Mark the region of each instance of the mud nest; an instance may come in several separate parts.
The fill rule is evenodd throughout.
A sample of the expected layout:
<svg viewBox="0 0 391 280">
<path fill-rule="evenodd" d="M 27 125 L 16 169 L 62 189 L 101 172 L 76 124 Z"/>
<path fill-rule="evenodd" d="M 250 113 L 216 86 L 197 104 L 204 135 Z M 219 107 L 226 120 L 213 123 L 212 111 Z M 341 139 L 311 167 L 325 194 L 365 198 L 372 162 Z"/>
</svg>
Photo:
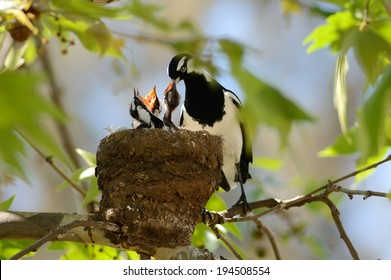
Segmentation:
<svg viewBox="0 0 391 280">
<path fill-rule="evenodd" d="M 115 244 L 122 244 L 122 247 L 130 248 L 153 256 L 158 248 L 176 248 L 189 245 L 189 240 L 202 210 L 211 195 L 217 188 L 221 179 L 222 155 L 222 144 L 220 138 L 203 131 L 194 132 L 182 130 L 172 133 L 160 129 L 142 130 L 134 130 L 128 129 L 114 133 L 101 140 L 97 153 L 97 172 L 99 188 L 102 192 L 102 199 L 100 203 L 99 216 L 101 220 L 117 223 L 122 227 L 122 233 L 107 233 L 108 238 Z"/>
</svg>

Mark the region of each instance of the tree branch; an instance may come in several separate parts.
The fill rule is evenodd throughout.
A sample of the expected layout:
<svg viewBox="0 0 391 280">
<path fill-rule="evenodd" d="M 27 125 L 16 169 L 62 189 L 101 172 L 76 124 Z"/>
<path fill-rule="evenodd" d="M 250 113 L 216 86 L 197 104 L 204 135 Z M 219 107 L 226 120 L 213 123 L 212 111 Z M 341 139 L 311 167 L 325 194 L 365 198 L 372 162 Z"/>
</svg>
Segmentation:
<svg viewBox="0 0 391 280">
<path fill-rule="evenodd" d="M 268 226 L 267 226 L 259 219 L 257 219 L 253 221 L 256 225 L 258 230 L 264 232 L 269 240 L 269 243 L 270 241 L 274 253 L 277 260 L 281 260 L 281 256 L 278 248 L 276 240 L 274 235 Z"/>
<path fill-rule="evenodd" d="M 41 61 L 44 69 L 47 75 L 50 87 L 50 96 L 53 103 L 63 111 L 65 111 L 61 97 L 62 93 L 56 81 L 52 67 L 46 52 L 45 54 L 41 56 Z M 80 168 L 81 166 L 78 155 L 75 150 L 75 146 L 73 142 L 72 138 L 67 127 L 64 123 L 60 122 L 56 122 L 57 129 L 59 133 L 61 141 L 73 164 L 76 168 Z"/>
<path fill-rule="evenodd" d="M 57 240 L 100 244 L 101 245 L 124 249 L 133 249 L 122 247 L 122 244 L 113 244 L 105 235 L 105 225 L 96 224 L 97 218 L 97 214 L 82 215 L 78 214 L 48 213 L 8 212 L 0 212 L 0 239 L 42 239 L 32 246 L 33 250 L 49 240 Z M 364 199 L 374 196 L 381 197 L 391 197 L 390 193 L 379 192 L 368 190 L 351 190 L 336 185 L 337 183 L 361 173 L 374 168 L 386 162 L 391 160 L 391 155 L 386 158 L 376 163 L 329 182 L 323 186 L 303 196 L 299 196 L 288 200 L 283 200 L 271 198 L 250 203 L 250 207 L 254 210 L 265 208 L 267 209 L 256 214 L 252 212 L 245 216 L 239 217 L 242 212 L 242 206 L 235 206 L 227 210 L 219 212 L 210 212 L 210 219 L 208 219 L 208 223 L 218 238 L 222 240 L 239 259 L 241 257 L 227 240 L 217 229 L 214 225 L 232 222 L 238 222 L 253 221 L 259 229 L 264 231 L 268 237 L 271 243 L 277 259 L 281 258 L 274 237 L 269 229 L 263 225 L 259 218 L 272 213 L 278 210 L 287 210 L 293 207 L 299 207 L 311 202 L 323 202 L 328 206 L 341 238 L 345 243 L 350 253 L 354 259 L 358 259 L 359 257 L 343 226 L 339 216 L 339 212 L 335 204 L 330 200 L 329 195 L 335 192 L 345 193 L 350 199 L 355 195 L 363 196 Z M 87 232 L 79 228 L 84 226 L 91 227 L 88 221 L 94 222 L 94 231 Z M 199 221 L 202 222 L 202 214 Z"/>
<path fill-rule="evenodd" d="M 210 225 L 211 230 L 215 233 L 216 237 L 222 241 L 229 249 L 235 256 L 237 259 L 242 260 L 244 260 L 243 259 L 239 253 L 229 241 L 227 237 L 225 235 L 221 234 L 216 225 Z"/>
<path fill-rule="evenodd" d="M 84 197 L 87 195 L 87 192 L 80 186 L 74 182 L 56 165 L 53 161 L 52 157 L 48 156 L 47 156 L 35 145 L 19 131 L 16 131 L 21 138 L 39 154 L 63 179 L 69 183 L 71 187 L 72 187 L 77 191 Z"/>
<path fill-rule="evenodd" d="M 323 202 L 330 208 L 331 214 L 334 221 L 340 234 L 340 238 L 344 241 L 350 253 L 354 260 L 359 260 L 359 257 L 357 252 L 347 234 L 340 219 L 340 213 L 335 204 L 326 196 L 325 196 L 320 200 Z"/>
<path fill-rule="evenodd" d="M 384 159 L 380 161 L 363 168 L 354 171 L 346 175 L 334 180 L 330 181 L 326 184 L 318 188 L 311 192 L 309 193 L 312 194 L 317 193 L 325 189 L 331 185 L 334 185 L 340 182 L 352 177 L 357 176 L 357 175 L 372 169 L 376 168 L 380 165 L 391 160 L 391 154 Z"/>
<path fill-rule="evenodd" d="M 80 220 L 75 220 L 75 221 L 51 231 L 36 242 L 35 243 L 19 252 L 9 259 L 14 260 L 21 258 L 31 252 L 38 250 L 45 243 L 50 241 L 57 240 L 59 236 L 67 233 L 71 230 L 78 227 L 88 228 L 89 236 L 93 229 L 101 229 L 118 232 L 121 228 L 117 225 L 109 222 L 96 221 Z M 95 243 L 91 234 L 90 238 L 93 244 Z"/>
</svg>

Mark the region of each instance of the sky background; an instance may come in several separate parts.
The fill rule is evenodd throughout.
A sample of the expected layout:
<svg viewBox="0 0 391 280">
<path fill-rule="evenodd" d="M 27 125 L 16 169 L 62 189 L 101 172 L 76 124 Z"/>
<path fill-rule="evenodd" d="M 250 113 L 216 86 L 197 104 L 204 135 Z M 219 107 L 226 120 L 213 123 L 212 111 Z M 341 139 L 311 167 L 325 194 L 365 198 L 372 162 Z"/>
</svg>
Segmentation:
<svg viewBox="0 0 391 280">
<path fill-rule="evenodd" d="M 333 107 L 332 86 L 336 56 L 327 50 L 321 50 L 309 55 L 301 42 L 315 27 L 323 23 L 323 19 L 309 14 L 305 10 L 296 14 L 284 15 L 279 1 L 266 0 L 260 1 L 217 1 L 182 1 L 167 0 L 155 2 L 164 6 L 163 14 L 173 20 L 191 19 L 207 36 L 232 38 L 252 48 L 246 57 L 247 64 L 256 75 L 280 90 L 316 118 L 315 122 L 294 126 L 289 147 L 281 153 L 278 148 L 278 139 L 274 129 L 261 128 L 254 142 L 254 156 L 283 158 L 283 167 L 277 171 L 262 170 L 257 168 L 252 168 L 253 177 L 264 184 L 261 198 L 254 183 L 248 183 L 247 191 L 255 199 L 273 197 L 288 199 L 301 194 L 308 185 L 321 186 L 329 179 L 335 179 L 355 169 L 355 156 L 343 157 L 335 159 L 317 157 L 317 152 L 333 142 L 340 131 L 336 113 Z M 79 43 L 70 48 L 67 55 L 61 55 L 61 46 L 53 37 L 48 47 L 49 55 L 59 85 L 63 93 L 64 105 L 71 118 L 68 124 L 76 146 L 94 153 L 101 139 L 106 136 L 108 127 L 130 127 L 129 104 L 135 86 L 145 95 L 155 85 L 161 98 L 169 80 L 165 70 L 173 54 L 169 49 L 157 44 L 143 44 L 127 40 L 125 53 L 137 69 L 137 73 L 125 72 L 124 78 L 114 70 L 113 60 L 85 51 Z M 283 259 L 319 258 L 299 238 L 313 239 L 327 244 L 322 258 L 337 259 L 351 259 L 333 224 L 328 222 L 330 218 L 326 208 L 316 215 L 307 208 L 289 210 L 287 214 L 271 215 L 263 220 L 276 233 Z M 342 200 L 338 206 L 347 232 L 362 259 L 391 259 L 391 242 L 389 237 L 391 229 L 391 203 L 385 199 L 374 197 L 364 201 L 359 196 L 350 201 L 346 196 L 337 194 Z M 55 189 L 63 180 L 33 151 L 29 149 L 26 164 L 29 171 L 30 184 L 18 180 L 2 190 L 2 200 L 17 192 L 12 211 L 74 212 L 80 211 L 79 201 L 74 199 L 76 195 L 69 189 L 56 193 Z M 348 79 L 349 101 L 349 123 L 354 123 L 354 110 L 361 100 L 364 88 L 364 77 L 351 55 Z M 390 166 L 386 164 L 377 169 L 373 175 L 359 184 L 350 179 L 342 183 L 342 187 L 390 192 Z M 149 29 L 147 25 L 130 22 L 108 23 L 112 29 L 122 33 L 137 34 Z M 295 224 L 307 223 L 307 227 L 302 237 L 293 237 L 290 242 L 283 241 L 281 235 L 289 229 L 286 220 Z M 245 94 L 227 72 L 223 71 L 217 79 L 221 84 L 237 93 L 241 99 L 245 101 Z M 237 200 L 238 193 L 221 194 L 230 205 Z M 244 236 L 251 236 L 250 225 L 243 225 Z M 266 241 L 264 246 L 267 250 L 266 258 L 273 258 Z M 242 247 L 252 248 L 254 244 L 243 242 Z M 177 89 L 183 94 L 183 85 Z M 224 60 L 220 66 L 224 69 Z"/>
</svg>

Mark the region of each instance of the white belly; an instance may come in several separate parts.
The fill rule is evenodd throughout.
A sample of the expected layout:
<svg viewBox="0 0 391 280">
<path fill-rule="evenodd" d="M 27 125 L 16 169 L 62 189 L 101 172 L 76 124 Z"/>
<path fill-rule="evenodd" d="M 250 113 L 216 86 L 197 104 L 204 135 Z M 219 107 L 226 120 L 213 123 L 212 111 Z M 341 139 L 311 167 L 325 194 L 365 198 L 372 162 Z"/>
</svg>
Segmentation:
<svg viewBox="0 0 391 280">
<path fill-rule="evenodd" d="M 204 130 L 209 132 L 210 134 L 220 136 L 223 142 L 223 171 L 232 190 L 234 188 L 239 184 L 236 182 L 236 168 L 235 164 L 239 162 L 241 154 L 243 142 L 241 128 L 238 119 L 238 110 L 231 100 L 226 99 L 224 109 L 226 113 L 221 121 L 217 122 L 212 126 L 202 126 L 188 115 L 184 106 L 182 107 L 183 121 L 182 128 L 194 131 Z"/>
</svg>

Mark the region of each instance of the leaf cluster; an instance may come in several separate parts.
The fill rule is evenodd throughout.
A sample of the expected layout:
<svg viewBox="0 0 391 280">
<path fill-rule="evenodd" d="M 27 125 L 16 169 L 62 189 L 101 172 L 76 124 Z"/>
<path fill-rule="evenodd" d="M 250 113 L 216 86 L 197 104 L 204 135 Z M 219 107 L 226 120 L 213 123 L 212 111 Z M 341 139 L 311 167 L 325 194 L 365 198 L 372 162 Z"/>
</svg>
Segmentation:
<svg viewBox="0 0 391 280">
<path fill-rule="evenodd" d="M 310 53 L 321 48 L 328 47 L 337 57 L 334 85 L 334 102 L 338 115 L 342 133 L 334 144 L 320 152 L 320 156 L 335 156 L 355 153 L 359 155 L 358 165 L 362 166 L 382 157 L 390 146 L 390 139 L 391 80 L 391 68 L 390 64 L 391 54 L 391 3 L 387 1 L 362 1 L 325 1 L 336 5 L 338 10 L 326 18 L 326 23 L 318 27 L 304 40 L 304 44 L 310 44 L 307 50 Z M 365 75 L 367 86 L 365 93 L 350 93 L 354 94 L 363 94 L 363 102 L 360 107 L 356 108 L 356 117 L 352 125 L 348 126 L 347 111 L 349 96 L 346 83 L 349 67 L 348 53 L 353 53 Z"/>
</svg>

